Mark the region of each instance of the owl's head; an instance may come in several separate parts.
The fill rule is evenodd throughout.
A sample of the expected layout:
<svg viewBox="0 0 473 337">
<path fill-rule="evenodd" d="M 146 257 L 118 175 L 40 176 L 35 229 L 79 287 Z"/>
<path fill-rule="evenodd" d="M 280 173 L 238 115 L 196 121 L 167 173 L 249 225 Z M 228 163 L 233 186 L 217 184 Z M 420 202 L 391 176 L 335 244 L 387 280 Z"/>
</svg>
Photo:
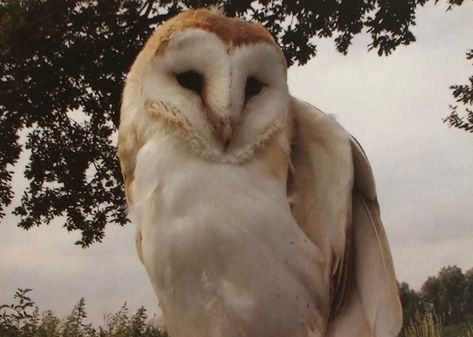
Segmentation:
<svg viewBox="0 0 473 337">
<path fill-rule="evenodd" d="M 157 123 L 178 132 L 198 154 L 215 161 L 240 163 L 247 160 L 260 148 L 281 131 L 287 120 L 289 96 L 287 85 L 287 66 L 284 56 L 268 31 L 259 24 L 225 16 L 214 10 L 199 9 L 183 12 L 160 26 L 147 42 L 134 63 L 127 77 L 121 113 L 121 128 L 134 129 L 135 137 L 140 138 L 140 144 L 153 134 L 152 125 Z"/>
</svg>

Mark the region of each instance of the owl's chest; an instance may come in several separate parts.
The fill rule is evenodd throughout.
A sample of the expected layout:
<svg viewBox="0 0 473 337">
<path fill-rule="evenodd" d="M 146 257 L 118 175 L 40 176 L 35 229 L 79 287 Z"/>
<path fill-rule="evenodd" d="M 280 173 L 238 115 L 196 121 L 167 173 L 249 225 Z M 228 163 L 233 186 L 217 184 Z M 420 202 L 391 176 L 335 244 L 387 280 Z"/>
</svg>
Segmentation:
<svg viewBox="0 0 473 337">
<path fill-rule="evenodd" d="M 318 307 L 323 308 L 328 305 L 312 286 L 323 282 L 322 259 L 317 249 L 309 242 L 292 217 L 285 194 L 285 186 L 270 178 L 266 179 L 263 171 L 258 171 L 258 166 L 232 166 L 207 162 L 173 152 L 161 144 L 145 148 L 138 159 L 135 175 L 136 213 L 140 214 L 144 263 L 153 282 L 171 336 L 245 336 L 248 331 L 261 337 L 283 335 L 304 336 L 308 326 L 320 315 Z M 155 155 L 163 151 L 162 158 Z"/>
<path fill-rule="evenodd" d="M 151 217 L 139 223 L 153 221 L 158 217 L 164 222 L 177 220 L 186 216 L 194 217 L 211 215 L 218 216 L 220 212 L 235 211 L 240 212 L 250 207 L 256 210 L 270 207 L 287 208 L 286 185 L 285 179 L 276 179 L 268 173 L 261 157 L 242 165 L 237 165 L 207 160 L 198 156 L 182 141 L 173 137 L 157 137 L 143 146 L 138 153 L 135 171 L 135 178 L 133 192 L 134 203 L 139 209 L 136 214 L 147 214 Z"/>
<path fill-rule="evenodd" d="M 274 208 L 268 208 L 267 213 L 257 209 L 256 200 L 244 200 L 237 196 L 226 202 L 201 203 L 173 219 L 168 218 L 157 224 L 161 229 L 148 229 L 148 238 L 152 239 L 147 245 L 145 260 L 152 261 L 154 272 L 150 273 L 171 336 L 228 336 L 306 336 L 309 326 L 323 326 L 322 315 L 329 307 L 324 294 L 319 294 L 315 287 L 324 283 L 321 259 L 314 247 L 305 237 L 288 215 Z"/>
<path fill-rule="evenodd" d="M 186 264 L 200 253 L 203 259 L 208 259 L 208 255 L 219 257 L 224 256 L 252 237 L 268 239 L 268 231 L 276 238 L 283 235 L 282 231 L 289 229 L 279 224 L 283 222 L 287 223 L 294 222 L 288 206 L 285 190 L 285 184 L 265 175 L 264 171 L 259 169 L 258 164 L 238 165 L 223 164 L 207 161 L 197 157 L 172 143 L 162 142 L 158 144 L 152 144 L 140 154 L 135 173 L 136 178 L 134 191 L 139 201 L 135 203 L 141 209 L 137 211 L 143 217 L 141 223 L 148 235 L 143 234 L 144 237 L 152 237 L 157 246 L 168 247 L 168 255 L 163 254 L 163 259 L 167 261 L 176 256 L 175 264 L 179 262 L 178 257 L 182 256 Z"/>
</svg>

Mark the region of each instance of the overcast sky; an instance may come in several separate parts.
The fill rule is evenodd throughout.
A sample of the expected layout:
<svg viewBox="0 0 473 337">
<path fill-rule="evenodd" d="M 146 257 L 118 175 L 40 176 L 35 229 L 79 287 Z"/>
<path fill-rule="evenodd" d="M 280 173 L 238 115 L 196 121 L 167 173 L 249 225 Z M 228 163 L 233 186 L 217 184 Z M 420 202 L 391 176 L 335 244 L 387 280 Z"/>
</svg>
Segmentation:
<svg viewBox="0 0 473 337">
<path fill-rule="evenodd" d="M 337 54 L 331 42 L 318 42 L 318 56 L 306 65 L 289 71 L 289 86 L 292 94 L 311 103 L 328 113 L 334 114 L 339 122 L 358 139 L 366 151 L 374 170 L 383 219 L 390 243 L 398 278 L 418 289 L 429 275 L 435 275 L 442 266 L 455 264 L 465 270 L 473 267 L 473 134 L 449 128 L 440 120 L 448 114 L 448 105 L 454 102 L 448 87 L 452 84 L 466 83 L 473 70 L 465 58 L 465 52 L 473 46 L 473 2 L 469 1 L 454 11 L 445 13 L 445 6 L 429 4 L 418 12 L 417 26 L 413 28 L 418 41 L 412 45 L 399 48 L 392 56 L 380 58 L 375 52 L 367 52 L 368 38 L 357 37 L 347 56 Z M 132 310 L 144 304 L 151 312 L 156 311 L 156 301 L 146 274 L 136 258 L 134 246 L 134 226 L 109 228 L 104 242 L 84 250 L 72 244 L 80 237 L 76 233 L 69 234 L 57 224 L 24 231 L 16 227 L 17 219 L 8 215 L 1 224 L 0 247 L 0 304 L 9 302 L 18 286 L 34 288 L 32 296 L 42 310 L 51 309 L 59 315 L 66 315 L 81 297 L 85 297 L 87 311 L 92 322 L 101 323 L 103 314 L 117 311 L 125 301 Z M 14 179 L 16 190 L 22 191 L 25 183 L 19 174 Z"/>
</svg>

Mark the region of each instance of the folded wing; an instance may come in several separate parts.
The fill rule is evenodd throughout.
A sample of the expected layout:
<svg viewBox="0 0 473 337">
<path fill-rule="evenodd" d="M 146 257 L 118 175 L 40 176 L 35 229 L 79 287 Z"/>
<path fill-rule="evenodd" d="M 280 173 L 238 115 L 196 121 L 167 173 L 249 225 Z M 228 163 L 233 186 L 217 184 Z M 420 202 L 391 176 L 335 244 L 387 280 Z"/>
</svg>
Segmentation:
<svg viewBox="0 0 473 337">
<path fill-rule="evenodd" d="M 327 292 L 331 299 L 331 312 L 327 320 L 327 337 L 384 337 L 397 336 L 402 324 L 402 315 L 394 269 L 388 243 L 380 217 L 375 188 L 374 180 L 368 160 L 360 146 L 333 118 L 324 114 L 316 108 L 294 98 L 291 107 L 295 122 L 295 132 L 291 153 L 293 168 L 288 184 L 288 193 L 295 219 L 308 238 L 323 251 L 326 261 L 325 276 L 331 285 Z"/>
</svg>

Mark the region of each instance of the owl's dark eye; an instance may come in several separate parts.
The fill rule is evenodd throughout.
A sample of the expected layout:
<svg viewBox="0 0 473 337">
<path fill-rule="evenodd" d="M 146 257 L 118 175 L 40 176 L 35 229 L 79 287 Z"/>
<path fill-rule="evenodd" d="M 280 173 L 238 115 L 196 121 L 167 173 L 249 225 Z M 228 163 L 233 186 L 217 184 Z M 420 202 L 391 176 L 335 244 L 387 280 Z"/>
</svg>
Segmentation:
<svg viewBox="0 0 473 337">
<path fill-rule="evenodd" d="M 246 99 L 250 98 L 259 94 L 263 88 L 264 84 L 258 80 L 254 77 L 249 77 L 246 82 L 245 91 L 245 99 Z"/>
<path fill-rule="evenodd" d="M 180 73 L 175 75 L 176 79 L 181 86 L 185 88 L 193 91 L 199 94 L 201 93 L 203 85 L 203 79 L 202 75 L 194 71 L 188 71 L 186 72 Z"/>
</svg>

